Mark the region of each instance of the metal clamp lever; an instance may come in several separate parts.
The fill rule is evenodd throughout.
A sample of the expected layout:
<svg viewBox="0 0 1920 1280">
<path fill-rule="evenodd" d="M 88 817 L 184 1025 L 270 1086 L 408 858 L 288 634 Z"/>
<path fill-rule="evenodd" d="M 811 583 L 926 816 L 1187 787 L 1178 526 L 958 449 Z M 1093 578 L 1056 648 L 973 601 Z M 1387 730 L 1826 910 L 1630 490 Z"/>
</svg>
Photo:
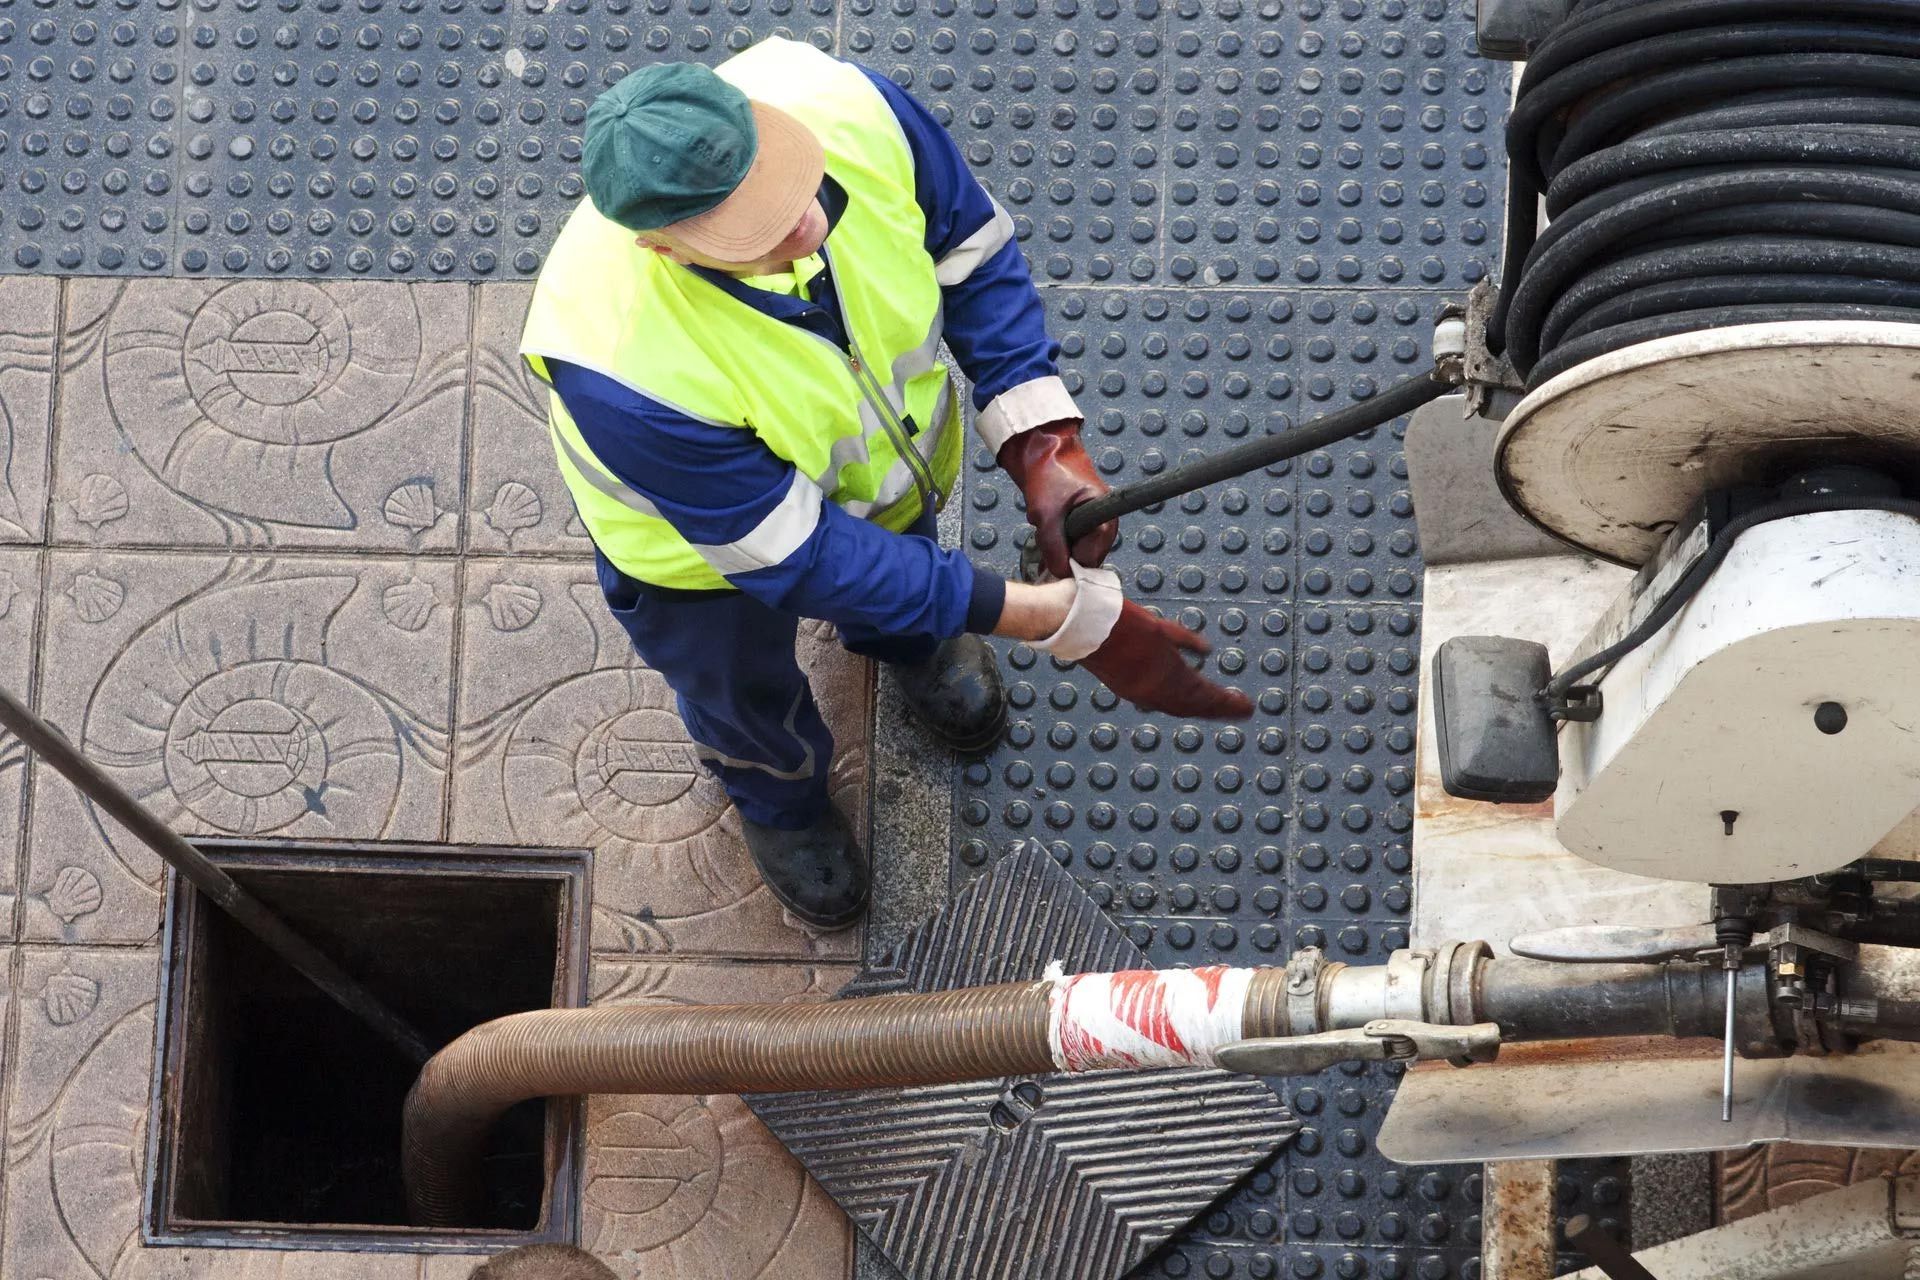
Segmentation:
<svg viewBox="0 0 1920 1280">
<path fill-rule="evenodd" d="M 1257 1076 L 1286 1076 L 1311 1074 L 1346 1061 L 1383 1061 L 1448 1060 L 1459 1066 L 1495 1060 L 1501 1042 L 1498 1024 L 1485 1023 L 1468 1026 L 1436 1025 L 1406 1020 L 1382 1019 L 1368 1022 L 1361 1027 L 1298 1036 L 1249 1039 L 1226 1044 L 1216 1051 L 1215 1064 L 1223 1069 Z"/>
</svg>

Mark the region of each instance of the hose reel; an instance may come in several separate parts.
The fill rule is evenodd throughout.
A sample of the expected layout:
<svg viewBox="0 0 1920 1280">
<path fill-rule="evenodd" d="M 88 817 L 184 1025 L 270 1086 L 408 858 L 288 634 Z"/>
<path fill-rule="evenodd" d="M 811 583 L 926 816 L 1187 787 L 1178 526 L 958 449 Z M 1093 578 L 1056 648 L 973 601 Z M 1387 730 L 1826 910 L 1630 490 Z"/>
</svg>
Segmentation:
<svg viewBox="0 0 1920 1280">
<path fill-rule="evenodd" d="M 1920 441 L 1907 390 L 1920 372 L 1920 5 L 1911 0 L 1837 0 L 1817 6 L 1770 0 L 1586 0 L 1531 50 L 1508 126 L 1509 210 L 1501 286 L 1481 336 L 1490 354 L 1504 358 L 1524 399 L 1508 414 L 1497 445 L 1497 475 L 1510 503 L 1552 535 L 1608 560 L 1640 566 L 1707 494 L 1749 484 L 1777 484 L 1813 466 L 1866 465 L 1910 487 L 1920 483 Z"/>
</svg>

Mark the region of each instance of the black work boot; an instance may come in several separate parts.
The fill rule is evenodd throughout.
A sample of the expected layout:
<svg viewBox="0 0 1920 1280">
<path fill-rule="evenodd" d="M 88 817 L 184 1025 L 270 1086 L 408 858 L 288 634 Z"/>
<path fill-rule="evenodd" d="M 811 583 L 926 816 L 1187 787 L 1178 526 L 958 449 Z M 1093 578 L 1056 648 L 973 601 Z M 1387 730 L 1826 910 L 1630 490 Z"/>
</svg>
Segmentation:
<svg viewBox="0 0 1920 1280">
<path fill-rule="evenodd" d="M 944 641 L 927 661 L 913 665 L 891 665 L 894 680 L 914 717 L 950 748 L 962 754 L 983 754 L 998 741 L 1006 724 L 1006 693 L 994 653 L 980 636 L 967 634 Z"/>
<path fill-rule="evenodd" d="M 838 930 L 855 924 L 865 912 L 869 893 L 869 875 L 866 857 L 842 816 L 832 806 L 809 828 L 794 830 L 771 827 L 740 817 L 747 847 L 765 884 L 778 902 L 802 922 L 822 930 Z"/>
</svg>

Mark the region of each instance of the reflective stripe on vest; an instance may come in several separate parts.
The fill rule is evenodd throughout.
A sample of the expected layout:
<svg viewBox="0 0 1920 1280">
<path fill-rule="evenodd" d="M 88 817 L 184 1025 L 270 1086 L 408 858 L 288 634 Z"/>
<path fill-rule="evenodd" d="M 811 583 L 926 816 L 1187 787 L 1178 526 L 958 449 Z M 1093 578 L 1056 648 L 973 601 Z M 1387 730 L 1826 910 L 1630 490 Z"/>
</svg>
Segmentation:
<svg viewBox="0 0 1920 1280">
<path fill-rule="evenodd" d="M 718 547 L 689 545 L 648 501 L 597 460 L 556 394 L 550 394 L 550 425 L 561 472 L 594 541 L 618 568 L 643 581 L 680 588 L 725 587 L 725 576 L 780 562 L 818 525 L 820 495 L 856 516 L 902 530 L 953 487 L 963 446 L 957 399 L 937 354 L 942 334 L 940 280 L 964 276 L 1012 230 L 996 220 L 936 265 L 924 248 L 924 218 L 915 199 L 912 154 L 886 100 L 859 70 L 803 44 L 770 39 L 726 62 L 717 71 L 752 97 L 781 107 L 807 124 L 823 142 L 829 172 L 847 193 L 849 203 L 823 250 L 832 272 L 851 349 L 762 314 L 692 272 L 634 244 L 634 238 L 583 201 L 569 218 L 537 284 L 521 346 L 529 365 L 547 381 L 546 359 L 563 360 L 597 372 L 703 423 L 751 431 L 800 473 L 777 508 L 740 541 Z"/>
</svg>

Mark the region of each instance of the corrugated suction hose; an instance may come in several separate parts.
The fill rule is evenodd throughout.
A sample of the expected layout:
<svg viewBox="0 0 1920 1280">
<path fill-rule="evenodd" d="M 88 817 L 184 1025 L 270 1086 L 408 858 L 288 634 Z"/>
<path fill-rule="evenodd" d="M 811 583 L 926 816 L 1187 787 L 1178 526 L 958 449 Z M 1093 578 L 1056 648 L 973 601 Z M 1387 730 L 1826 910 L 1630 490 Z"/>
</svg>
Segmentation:
<svg viewBox="0 0 1920 1280">
<path fill-rule="evenodd" d="M 670 1007 L 624 1006 L 522 1013 L 490 1022 L 460 1037 L 428 1062 L 405 1102 L 403 1161 L 410 1215 L 421 1226 L 471 1225 L 480 1215 L 482 1155 L 494 1124 L 511 1106 L 532 1098 L 600 1093 L 705 1094 L 926 1085 L 1071 1070 L 1208 1065 L 1215 1047 L 1245 1036 L 1282 1034 L 1285 1015 L 1284 970 L 1210 969 L 1103 974 L 921 994 L 898 994 L 811 1005 L 764 1004 Z"/>
</svg>

